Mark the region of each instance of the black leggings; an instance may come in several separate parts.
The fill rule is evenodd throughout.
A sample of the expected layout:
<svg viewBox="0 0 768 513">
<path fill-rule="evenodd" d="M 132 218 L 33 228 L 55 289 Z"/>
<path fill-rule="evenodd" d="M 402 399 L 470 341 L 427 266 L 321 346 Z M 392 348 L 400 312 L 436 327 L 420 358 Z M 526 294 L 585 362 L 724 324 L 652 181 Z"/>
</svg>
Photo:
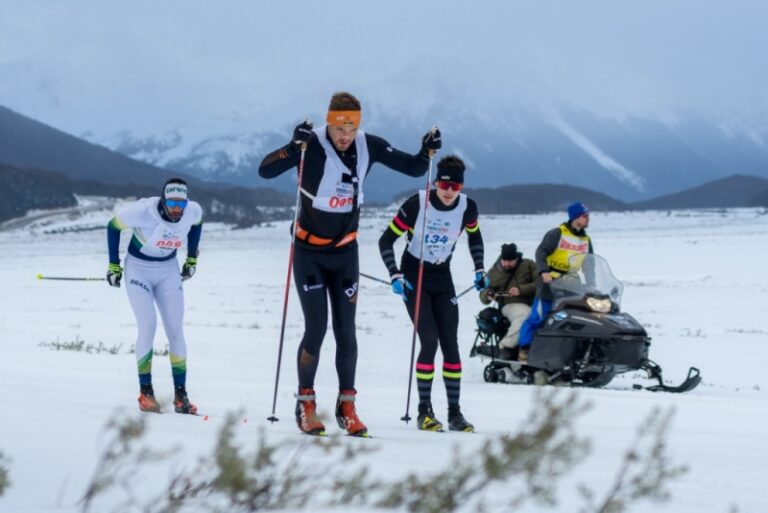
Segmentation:
<svg viewBox="0 0 768 513">
<path fill-rule="evenodd" d="M 354 389 L 357 355 L 357 344 L 355 330 L 355 320 L 358 285 L 359 264 L 357 244 L 350 247 L 332 251 L 315 251 L 296 246 L 293 269 L 295 282 L 305 320 L 305 330 L 297 355 L 299 388 L 313 388 L 317 371 L 320 349 L 328 326 L 328 304 L 330 299 L 333 332 L 336 340 L 336 366 L 340 389 Z"/>
<path fill-rule="evenodd" d="M 423 279 L 418 331 L 421 347 L 418 358 L 418 363 L 433 364 L 439 344 L 445 362 L 454 363 L 460 363 L 457 335 L 459 320 L 459 314 L 454 286 L 450 274 L 444 273 L 434 276 L 425 273 Z M 412 321 L 415 316 L 416 290 L 418 271 L 410 270 L 405 270 L 404 277 L 413 285 L 413 290 L 408 290 L 406 306 Z"/>
<path fill-rule="evenodd" d="M 457 336 L 459 317 L 456 294 L 450 273 L 431 274 L 425 272 L 422 287 L 418 327 L 417 331 L 421 344 L 415 370 L 420 404 L 431 403 L 432 386 L 436 369 L 434 363 L 438 344 L 443 354 L 442 374 L 449 406 L 459 406 L 462 368 L 459 352 Z M 414 286 L 414 290 L 408 292 L 406 306 L 412 321 L 415 317 L 416 290 L 418 271 L 404 269 L 405 278 Z"/>
</svg>

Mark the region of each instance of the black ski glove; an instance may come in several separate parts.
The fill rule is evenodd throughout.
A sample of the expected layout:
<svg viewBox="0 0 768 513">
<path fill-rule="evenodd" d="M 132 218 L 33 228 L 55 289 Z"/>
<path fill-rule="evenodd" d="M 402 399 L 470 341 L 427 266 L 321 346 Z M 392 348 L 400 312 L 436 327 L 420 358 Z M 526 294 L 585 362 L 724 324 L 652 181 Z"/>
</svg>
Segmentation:
<svg viewBox="0 0 768 513">
<path fill-rule="evenodd" d="M 108 267 L 108 271 L 106 275 L 106 281 L 110 286 L 119 288 L 121 286 L 121 282 L 123 271 L 122 267 L 118 264 L 114 263 L 110 263 Z"/>
<path fill-rule="evenodd" d="M 196 271 L 197 259 L 193 257 L 188 257 L 182 267 L 181 276 L 183 282 L 193 277 Z"/>
<path fill-rule="evenodd" d="M 422 139 L 422 152 L 426 153 L 428 151 L 436 151 L 442 148 L 441 133 L 437 126 L 424 135 Z"/>
<path fill-rule="evenodd" d="M 295 127 L 292 141 L 295 145 L 299 147 L 303 144 L 308 143 L 311 138 L 313 134 L 313 124 L 307 120 L 306 120 L 301 123 Z"/>
</svg>

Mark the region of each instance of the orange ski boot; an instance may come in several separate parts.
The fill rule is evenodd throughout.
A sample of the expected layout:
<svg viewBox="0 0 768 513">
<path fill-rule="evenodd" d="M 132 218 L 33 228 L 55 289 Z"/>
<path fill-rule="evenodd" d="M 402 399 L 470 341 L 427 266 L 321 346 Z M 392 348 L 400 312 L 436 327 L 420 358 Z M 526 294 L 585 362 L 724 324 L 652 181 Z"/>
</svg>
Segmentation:
<svg viewBox="0 0 768 513">
<path fill-rule="evenodd" d="M 140 410 L 146 412 L 161 413 L 161 408 L 159 402 L 155 399 L 153 388 L 151 384 L 146 385 L 141 385 L 140 390 L 140 394 L 138 397 L 138 401 Z"/>
<path fill-rule="evenodd" d="M 300 388 L 299 393 L 295 395 L 297 402 L 295 412 L 297 425 L 302 432 L 312 435 L 325 436 L 325 427 L 318 417 L 316 409 L 315 394 L 313 388 Z"/>
<path fill-rule="evenodd" d="M 336 407 L 336 417 L 339 427 L 346 430 L 349 435 L 360 437 L 368 437 L 368 431 L 366 426 L 361 422 L 356 413 L 354 402 L 356 399 L 356 391 L 353 389 L 341 391 L 338 397 Z"/>
</svg>

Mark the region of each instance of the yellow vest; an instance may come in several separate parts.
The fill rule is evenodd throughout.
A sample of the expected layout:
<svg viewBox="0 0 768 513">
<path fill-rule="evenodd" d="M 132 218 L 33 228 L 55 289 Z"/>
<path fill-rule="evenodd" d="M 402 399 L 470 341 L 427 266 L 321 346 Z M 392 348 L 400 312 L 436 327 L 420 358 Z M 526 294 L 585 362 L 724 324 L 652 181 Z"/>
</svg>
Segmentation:
<svg viewBox="0 0 768 513">
<path fill-rule="evenodd" d="M 551 269 L 565 273 L 569 271 L 569 260 L 572 255 L 582 255 L 588 253 L 589 249 L 590 239 L 586 234 L 579 236 L 570 231 L 567 224 L 564 223 L 560 225 L 561 236 L 558 246 L 555 251 L 547 257 L 547 263 Z"/>
</svg>

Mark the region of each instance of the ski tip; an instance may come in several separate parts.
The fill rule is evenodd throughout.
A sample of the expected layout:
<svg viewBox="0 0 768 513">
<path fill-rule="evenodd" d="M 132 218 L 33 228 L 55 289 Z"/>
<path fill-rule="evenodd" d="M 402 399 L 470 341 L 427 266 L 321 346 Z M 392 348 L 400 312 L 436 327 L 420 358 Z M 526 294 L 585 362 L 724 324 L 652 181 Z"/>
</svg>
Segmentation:
<svg viewBox="0 0 768 513">
<path fill-rule="evenodd" d="M 39 273 L 36 276 L 37 279 L 39 280 L 43 279 L 43 275 Z"/>
<path fill-rule="evenodd" d="M 353 437 L 358 438 L 371 438 L 370 434 L 366 431 L 362 432 L 354 433 L 350 433 L 347 435 Z"/>
</svg>

